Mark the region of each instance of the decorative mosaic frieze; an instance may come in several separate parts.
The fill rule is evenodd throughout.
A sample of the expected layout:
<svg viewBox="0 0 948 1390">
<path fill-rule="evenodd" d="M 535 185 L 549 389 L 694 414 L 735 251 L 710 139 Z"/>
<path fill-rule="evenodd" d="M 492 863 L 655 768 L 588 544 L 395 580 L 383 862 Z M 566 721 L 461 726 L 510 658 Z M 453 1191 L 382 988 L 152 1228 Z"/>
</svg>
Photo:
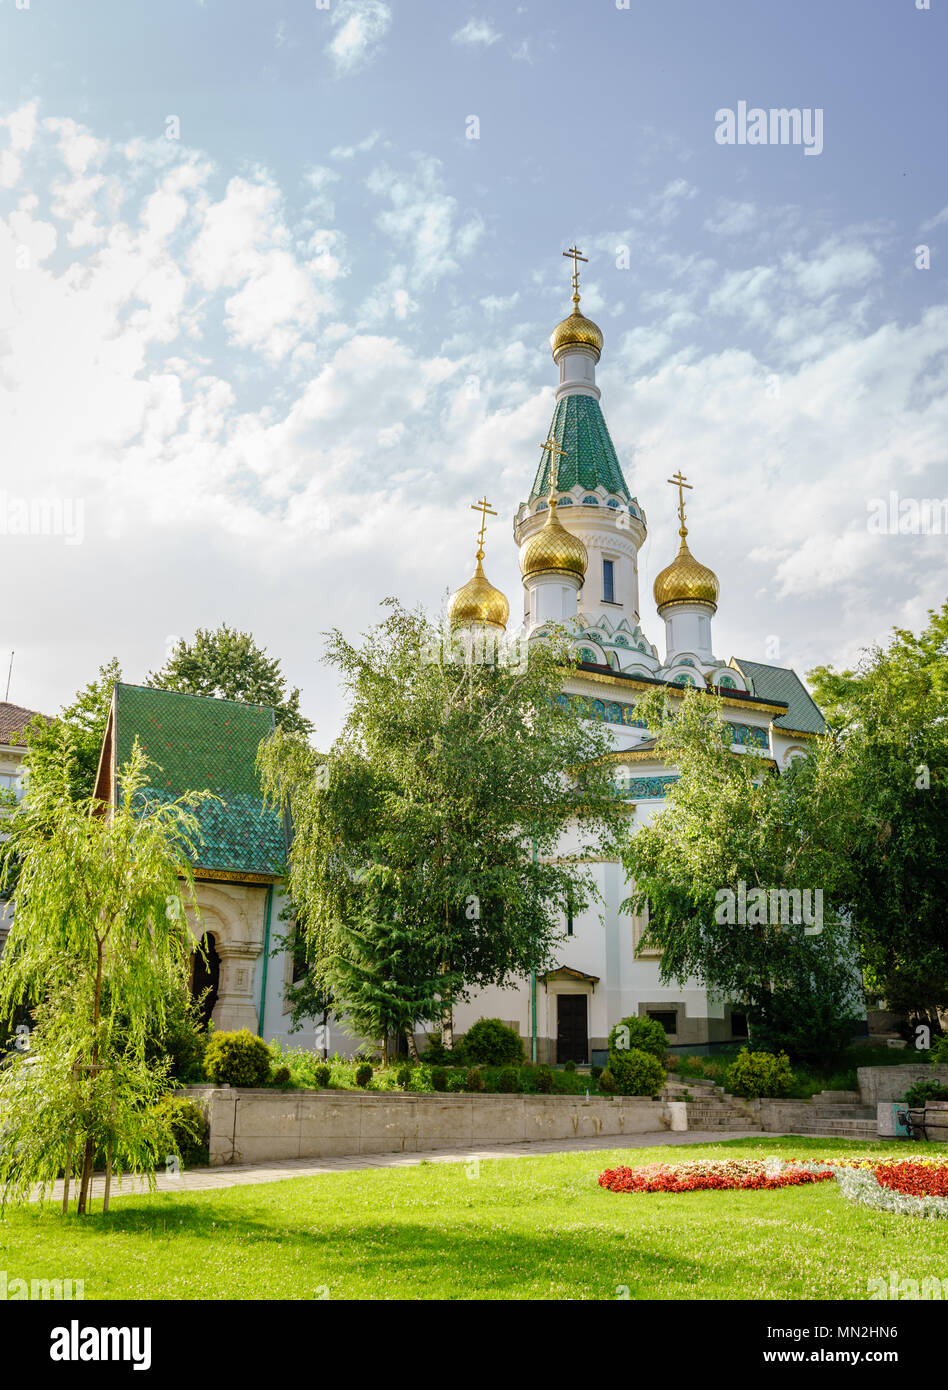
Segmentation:
<svg viewBox="0 0 948 1390">
<path fill-rule="evenodd" d="M 625 798 L 633 800 L 652 799 L 665 799 L 668 787 L 679 780 L 678 776 L 674 775 L 637 778 L 624 779 L 618 783 L 619 792 Z"/>
<path fill-rule="evenodd" d="M 626 702 L 606 701 L 576 694 L 561 694 L 557 698 L 559 704 L 565 708 L 569 708 L 579 715 L 602 722 L 608 722 L 628 727 L 647 728 L 647 722 L 635 717 L 635 705 Z"/>
<path fill-rule="evenodd" d="M 758 727 L 731 723 L 730 727 L 733 734 L 732 742 L 741 746 L 758 748 L 770 751 L 768 730 Z"/>
</svg>

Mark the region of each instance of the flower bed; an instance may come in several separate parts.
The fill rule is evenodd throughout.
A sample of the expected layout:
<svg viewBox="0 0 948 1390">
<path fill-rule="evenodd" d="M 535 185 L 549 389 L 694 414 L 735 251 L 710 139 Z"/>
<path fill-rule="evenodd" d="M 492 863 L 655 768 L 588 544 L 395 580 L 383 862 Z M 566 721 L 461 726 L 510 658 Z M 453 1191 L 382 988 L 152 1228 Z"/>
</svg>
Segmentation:
<svg viewBox="0 0 948 1390">
<path fill-rule="evenodd" d="M 805 1164 L 772 1159 L 722 1160 L 699 1160 L 674 1164 L 652 1164 L 634 1168 L 623 1167 L 604 1171 L 599 1178 L 599 1185 L 613 1192 L 633 1192 L 637 1193 L 666 1192 L 676 1193 L 704 1190 L 759 1190 L 780 1188 L 828 1180 L 834 1176 L 832 1168 L 819 1164 Z"/>
<path fill-rule="evenodd" d="M 842 1193 L 847 1199 L 877 1210 L 933 1218 L 948 1218 L 948 1160 L 940 1156 L 932 1159 L 913 1157 L 907 1160 L 887 1159 L 874 1164 L 839 1168 L 836 1175 Z"/>
</svg>

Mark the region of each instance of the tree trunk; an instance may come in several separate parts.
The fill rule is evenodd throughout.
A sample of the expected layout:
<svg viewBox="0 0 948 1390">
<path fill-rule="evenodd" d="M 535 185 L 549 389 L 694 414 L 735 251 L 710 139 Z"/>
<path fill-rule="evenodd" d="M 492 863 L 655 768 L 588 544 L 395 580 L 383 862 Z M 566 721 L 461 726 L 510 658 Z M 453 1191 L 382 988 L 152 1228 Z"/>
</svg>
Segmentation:
<svg viewBox="0 0 948 1390">
<path fill-rule="evenodd" d="M 64 1178 L 62 1208 L 62 1215 L 68 1214 L 68 1209 L 72 1159 L 73 1143 L 73 1139 L 71 1136 L 67 1148 L 66 1159 L 64 1169 Z"/>
<path fill-rule="evenodd" d="M 90 1129 L 86 1140 L 79 1197 L 77 1208 L 77 1215 L 86 1215 L 93 1172 L 95 1146 L 95 1134 L 94 1113 L 96 1080 L 98 1072 L 98 1031 L 100 1019 L 100 1011 L 103 953 L 101 940 L 97 939 L 97 959 L 94 998 L 93 1037 L 89 1070 L 90 1082 Z"/>
<path fill-rule="evenodd" d="M 406 1034 L 406 1038 L 409 1055 L 414 1062 L 420 1062 L 420 1057 L 415 1039 L 413 1028 L 409 1028 Z"/>
</svg>

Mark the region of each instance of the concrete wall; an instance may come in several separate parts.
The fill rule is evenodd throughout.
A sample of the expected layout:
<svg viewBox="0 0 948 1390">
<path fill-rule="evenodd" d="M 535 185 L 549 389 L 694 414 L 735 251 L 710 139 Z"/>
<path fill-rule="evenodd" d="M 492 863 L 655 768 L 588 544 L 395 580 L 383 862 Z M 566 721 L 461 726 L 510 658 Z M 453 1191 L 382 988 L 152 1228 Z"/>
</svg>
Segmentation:
<svg viewBox="0 0 948 1390">
<path fill-rule="evenodd" d="M 901 1101 L 907 1089 L 919 1080 L 933 1080 L 948 1086 L 948 1065 L 932 1066 L 928 1063 L 921 1063 L 886 1067 L 866 1067 L 857 1069 L 858 1083 L 862 1104 L 875 1106 L 880 1102 Z"/>
<path fill-rule="evenodd" d="M 303 1091 L 197 1086 L 186 1088 L 189 1095 L 203 1104 L 210 1121 L 210 1164 L 255 1163 L 280 1159 L 374 1153 L 417 1152 L 446 1148 L 644 1133 L 672 1128 L 675 1117 L 668 1103 L 623 1097 L 492 1096 Z"/>
</svg>

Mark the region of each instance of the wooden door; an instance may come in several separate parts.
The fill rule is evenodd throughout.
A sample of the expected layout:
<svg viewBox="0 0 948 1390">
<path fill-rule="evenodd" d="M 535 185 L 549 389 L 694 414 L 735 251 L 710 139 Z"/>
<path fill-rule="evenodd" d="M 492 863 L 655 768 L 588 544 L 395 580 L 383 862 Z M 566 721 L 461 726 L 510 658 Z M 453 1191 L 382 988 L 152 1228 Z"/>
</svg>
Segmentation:
<svg viewBox="0 0 948 1390">
<path fill-rule="evenodd" d="M 583 994 L 559 994 L 557 998 L 557 1062 L 561 1063 L 570 1060 L 585 1064 L 588 1060 L 587 996 Z"/>
</svg>

